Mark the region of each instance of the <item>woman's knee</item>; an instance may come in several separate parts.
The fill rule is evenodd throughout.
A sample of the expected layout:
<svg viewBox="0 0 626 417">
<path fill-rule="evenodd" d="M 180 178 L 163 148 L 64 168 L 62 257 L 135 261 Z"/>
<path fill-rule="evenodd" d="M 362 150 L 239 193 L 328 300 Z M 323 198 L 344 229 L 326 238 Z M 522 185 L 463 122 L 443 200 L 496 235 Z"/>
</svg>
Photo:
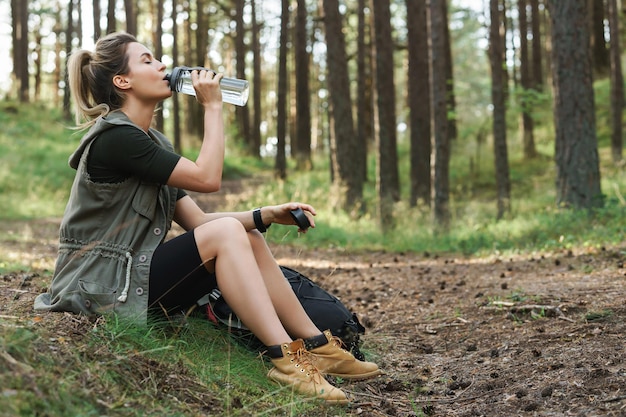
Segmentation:
<svg viewBox="0 0 626 417">
<path fill-rule="evenodd" d="M 230 217 L 226 217 L 217 219 L 199 226 L 194 230 L 197 244 L 200 245 L 207 242 L 222 244 L 238 241 L 247 241 L 247 233 L 243 225 L 237 219 Z"/>
</svg>

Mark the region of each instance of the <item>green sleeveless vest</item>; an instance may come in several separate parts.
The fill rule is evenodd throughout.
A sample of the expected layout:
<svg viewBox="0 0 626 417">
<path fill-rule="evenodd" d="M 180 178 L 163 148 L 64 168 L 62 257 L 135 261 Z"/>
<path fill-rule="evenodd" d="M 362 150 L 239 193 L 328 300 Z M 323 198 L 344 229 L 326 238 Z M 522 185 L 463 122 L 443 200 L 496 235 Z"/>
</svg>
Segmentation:
<svg viewBox="0 0 626 417">
<path fill-rule="evenodd" d="M 156 248 L 164 239 L 171 226 L 176 203 L 177 189 L 165 185 L 143 182 L 135 176 L 116 184 L 98 183 L 91 181 L 87 172 L 87 160 L 91 144 L 100 133 L 115 126 L 126 125 L 136 126 L 119 110 L 97 121 L 81 140 L 79 147 L 70 157 L 69 165 L 77 170 L 60 229 L 60 244 L 53 278 L 48 292 L 38 296 L 34 303 L 35 310 L 64 311 L 90 315 L 114 312 L 122 317 L 145 321 L 148 306 L 149 274 L 152 256 Z M 172 146 L 165 136 L 155 130 L 150 129 L 150 137 L 163 147 L 172 150 Z"/>
</svg>

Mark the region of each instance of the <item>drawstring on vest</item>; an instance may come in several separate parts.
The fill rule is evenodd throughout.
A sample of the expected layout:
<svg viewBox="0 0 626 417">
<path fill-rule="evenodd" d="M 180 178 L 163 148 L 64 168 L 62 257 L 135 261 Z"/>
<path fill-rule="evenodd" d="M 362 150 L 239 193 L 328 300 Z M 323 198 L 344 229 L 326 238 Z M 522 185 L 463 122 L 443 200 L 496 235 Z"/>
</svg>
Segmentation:
<svg viewBox="0 0 626 417">
<path fill-rule="evenodd" d="M 130 281 L 132 268 L 132 264 L 133 260 L 132 256 L 130 252 L 126 252 L 125 257 L 126 255 L 127 261 L 128 259 L 127 266 L 125 284 L 124 288 L 121 294 L 118 298 L 118 301 L 123 303 L 126 302 L 130 285 Z"/>
</svg>

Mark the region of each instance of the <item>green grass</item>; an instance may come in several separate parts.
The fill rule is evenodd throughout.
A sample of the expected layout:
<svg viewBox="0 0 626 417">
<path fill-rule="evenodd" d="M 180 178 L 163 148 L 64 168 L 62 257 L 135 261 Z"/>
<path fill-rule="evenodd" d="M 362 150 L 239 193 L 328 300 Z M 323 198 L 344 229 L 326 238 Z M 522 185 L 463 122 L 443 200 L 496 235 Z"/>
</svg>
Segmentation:
<svg viewBox="0 0 626 417">
<path fill-rule="evenodd" d="M 22 322 L 16 327 L 0 327 L 0 362 L 4 371 L 0 372 L 0 411 L 1 416 L 91 416 L 108 415 L 141 417 L 146 415 L 181 416 L 196 415 L 201 410 L 205 415 L 224 416 L 251 415 L 314 415 L 319 405 L 302 397 L 294 398 L 282 388 L 269 382 L 265 375 L 270 365 L 233 341 L 227 333 L 206 325 L 206 320 L 192 317 L 181 328 L 164 324 L 143 328 L 118 322 L 114 318 L 94 320 L 67 316 L 51 328 L 44 326 L 47 315 L 37 322 Z M 332 415 L 342 415 L 341 407 L 336 407 Z M 73 335 L 66 332 L 67 328 L 75 329 Z"/>
<path fill-rule="evenodd" d="M 73 132 L 67 128 L 58 111 L 49 109 L 43 105 L 21 106 L 3 102 L 0 106 L 0 123 L 3 127 L 0 136 L 0 217 L 8 219 L 57 216 L 63 211 L 73 176 L 73 172 L 66 163 L 79 138 L 71 136 Z"/>
<path fill-rule="evenodd" d="M 334 247 L 352 250 L 373 250 L 431 252 L 450 252 L 470 254 L 548 250 L 577 246 L 594 247 L 623 243 L 626 230 L 626 204 L 622 195 L 626 190 L 626 179 L 621 168 L 612 165 L 608 149 L 601 149 L 602 189 L 606 199 L 605 206 L 592 212 L 556 209 L 555 170 L 550 154 L 530 161 L 524 160 L 513 145 L 510 165 L 512 188 L 511 213 L 499 221 L 495 220 L 497 213 L 493 167 L 489 149 L 484 149 L 480 171 L 468 165 L 464 149 L 457 149 L 452 161 L 450 206 L 452 214 L 452 222 L 449 233 L 442 233 L 434 227 L 430 211 L 424 207 L 408 207 L 408 177 L 403 173 L 403 201 L 395 204 L 396 229 L 386 235 L 379 231 L 375 217 L 375 198 L 374 185 L 369 183 L 365 195 L 366 214 L 361 219 L 353 219 L 344 213 L 335 211 L 329 203 L 329 181 L 323 169 L 312 173 L 293 173 L 286 182 L 269 183 L 259 188 L 253 199 L 255 204 L 266 202 L 298 200 L 311 202 L 318 209 L 317 228 L 302 238 L 288 228 L 276 227 L 268 230 L 268 239 L 274 242 L 286 242 L 315 247 Z M 541 142 L 538 147 L 548 147 Z M 242 204 L 240 210 L 248 207 Z"/>
</svg>

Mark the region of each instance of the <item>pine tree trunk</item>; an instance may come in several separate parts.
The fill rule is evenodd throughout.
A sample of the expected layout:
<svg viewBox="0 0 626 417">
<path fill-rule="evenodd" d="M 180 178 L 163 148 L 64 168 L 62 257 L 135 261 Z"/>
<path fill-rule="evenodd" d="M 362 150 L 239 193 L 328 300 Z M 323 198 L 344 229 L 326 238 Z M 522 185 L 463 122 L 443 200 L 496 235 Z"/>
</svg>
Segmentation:
<svg viewBox="0 0 626 417">
<path fill-rule="evenodd" d="M 594 92 L 592 84 L 592 74 L 587 21 L 587 0 L 548 0 L 551 19 L 552 35 L 552 68 L 553 72 L 555 124 L 556 128 L 555 155 L 557 170 L 557 202 L 559 206 L 578 208 L 590 208 L 602 205 L 599 164 L 595 117 Z"/>
<path fill-rule="evenodd" d="M 292 152 L 295 157 L 298 170 L 309 170 L 312 168 L 311 151 L 311 115 L 310 102 L 309 75 L 310 57 L 307 51 L 308 39 L 307 28 L 308 14 L 305 0 L 297 0 L 297 13 L 296 17 L 294 50 L 295 58 L 296 94 L 296 115 L 295 119 L 296 123 L 296 134 L 292 141 Z"/>
<path fill-rule="evenodd" d="M 505 91 L 503 72 L 503 55 L 502 46 L 500 13 L 498 9 L 499 0 L 490 0 L 490 16 L 491 20 L 490 33 L 490 55 L 492 79 L 493 123 L 494 151 L 497 194 L 497 219 L 501 219 L 505 213 L 510 211 L 510 181 L 508 161 L 508 152 L 506 140 L 506 114 Z"/>
<path fill-rule="evenodd" d="M 281 0 L 282 7 L 281 10 L 281 24 L 279 50 L 279 66 L 277 96 L 277 151 L 275 163 L 275 175 L 282 179 L 286 178 L 286 157 L 285 153 L 286 139 L 287 117 L 286 107 L 287 103 L 287 52 L 288 34 L 289 12 L 289 0 Z"/>
<path fill-rule="evenodd" d="M 450 220 L 449 197 L 449 177 L 450 143 L 448 133 L 447 97 L 445 43 L 444 19 L 442 15 L 443 9 L 439 3 L 446 0 L 431 0 L 429 9 L 430 15 L 431 64 L 432 112 L 433 123 L 432 124 L 434 163 L 432 167 L 433 187 L 432 201 L 434 218 L 437 225 L 444 230 L 448 228 Z"/>
<path fill-rule="evenodd" d="M 72 50 L 72 41 L 74 29 L 74 21 L 73 17 L 74 5 L 74 0 L 70 0 L 68 5 L 67 16 L 67 23 L 65 37 L 65 49 L 66 53 L 65 64 L 64 79 L 65 83 L 63 99 L 63 115 L 66 120 L 71 120 L 71 97 L 69 88 L 69 84 L 67 67 L 67 63 Z"/>
<path fill-rule="evenodd" d="M 457 138 L 458 134 L 456 119 L 456 99 L 454 91 L 453 58 L 451 48 L 451 44 L 449 24 L 447 0 L 441 1 L 443 23 L 444 35 L 445 59 L 446 89 L 448 117 L 448 133 L 449 141 L 453 141 Z"/>
<path fill-rule="evenodd" d="M 534 88 L 538 91 L 542 91 L 544 83 L 542 61 L 543 49 L 542 44 L 541 21 L 541 15 L 539 11 L 539 0 L 530 0 L 531 10 L 532 52 L 532 83 Z"/>
<path fill-rule="evenodd" d="M 356 148 L 358 152 L 355 156 L 355 165 L 358 164 L 357 168 L 361 173 L 363 181 L 367 181 L 368 176 L 367 167 L 367 163 L 368 145 L 372 138 L 372 99 L 371 94 L 372 80 L 371 67 L 372 55 L 371 40 L 369 35 L 371 32 L 365 14 L 366 0 L 358 0 L 357 56 L 357 110 L 357 118 L 356 123 L 357 139 L 360 145 Z"/>
<path fill-rule="evenodd" d="M 126 31 L 133 35 L 137 35 L 137 25 L 135 9 L 133 2 L 133 0 L 124 0 L 124 4 L 126 20 Z"/>
<path fill-rule="evenodd" d="M 378 130 L 377 141 L 378 155 L 377 174 L 377 184 L 379 203 L 379 217 L 383 230 L 390 230 L 394 225 L 393 212 L 394 202 L 399 201 L 399 182 L 398 169 L 395 100 L 393 45 L 391 30 L 391 21 L 389 0 L 377 0 L 373 3 L 374 18 L 376 77 L 376 86 Z"/>
<path fill-rule="evenodd" d="M 162 25 L 158 24 L 155 28 L 153 41 L 154 47 L 154 52 L 155 56 L 158 60 L 162 60 L 163 54 L 163 47 L 162 43 L 163 31 Z M 156 0 L 156 5 L 152 1 L 151 4 L 155 7 L 151 12 L 156 22 L 162 22 L 164 13 L 163 10 L 163 0 Z M 155 126 L 157 130 L 162 131 L 164 130 L 164 121 L 163 106 L 162 104 L 157 107 L 155 117 Z M 99 2 L 99 0 L 94 0 L 94 3 Z"/>
<path fill-rule="evenodd" d="M 114 33 L 117 29 L 117 25 L 115 13 L 116 11 L 116 0 L 108 0 L 107 17 L 107 34 Z"/>
<path fill-rule="evenodd" d="M 173 128 L 173 145 L 177 153 L 182 153 L 181 123 L 180 118 L 180 94 L 173 94 L 172 99 L 173 103 L 172 108 L 174 125 Z M 172 10 L 171 14 L 172 22 L 172 62 L 173 67 L 178 66 L 178 44 L 179 40 L 177 18 L 177 0 L 172 0 Z"/>
<path fill-rule="evenodd" d="M 12 34 L 13 38 L 13 63 L 14 67 L 13 72 L 17 81 L 19 86 L 18 93 L 18 98 L 20 102 L 29 102 L 29 87 L 30 82 L 28 58 L 29 52 L 28 23 L 29 17 L 28 6 L 29 0 L 12 0 L 11 6 L 13 30 Z"/>
<path fill-rule="evenodd" d="M 100 0 L 93 0 L 92 5 L 92 15 L 93 21 L 92 19 L 93 31 L 93 39 L 95 43 L 101 36 L 101 26 L 100 22 L 101 16 L 101 9 Z M 158 20 L 156 21 L 160 22 L 163 20 Z M 162 25 L 158 24 L 159 28 Z"/>
<path fill-rule="evenodd" d="M 521 100 L 521 124 L 523 151 L 525 159 L 533 159 L 537 154 L 534 139 L 534 122 L 531 115 L 532 110 L 528 94 L 532 94 L 532 90 L 533 86 L 530 74 L 530 59 L 528 51 L 528 36 L 527 6 L 526 0 L 518 0 L 520 43 L 520 71 L 521 93 L 520 102 Z"/>
<path fill-rule="evenodd" d="M 244 21 L 244 12 L 245 0 L 235 0 L 235 16 L 236 28 L 235 43 L 236 65 L 236 72 L 237 78 L 243 79 L 247 79 L 246 72 L 246 64 L 245 60 L 246 52 L 246 48 L 245 41 L 246 33 Z M 248 152 L 252 152 L 250 141 L 250 114 L 248 106 L 237 106 L 235 109 L 236 118 L 240 136 L 242 138 Z M 203 49 L 198 45 L 198 49 Z"/>
<path fill-rule="evenodd" d="M 426 206 L 430 206 L 431 194 L 430 162 L 431 152 L 431 127 L 430 122 L 431 116 L 430 101 L 428 31 L 428 21 L 427 10 L 425 2 L 411 0 L 407 0 L 408 54 L 408 100 L 410 111 L 410 162 L 411 168 L 410 205 L 415 206 L 420 202 Z"/>
<path fill-rule="evenodd" d="M 333 196 L 337 199 L 332 203 L 355 215 L 360 212 L 363 184 L 362 174 L 355 165 L 355 157 L 356 147 L 359 146 L 354 130 L 350 89 L 344 33 L 338 0 L 323 0 L 323 6 L 326 42 L 327 46 L 328 80 L 328 90 L 332 115 L 331 152 L 333 175 Z"/>
</svg>

